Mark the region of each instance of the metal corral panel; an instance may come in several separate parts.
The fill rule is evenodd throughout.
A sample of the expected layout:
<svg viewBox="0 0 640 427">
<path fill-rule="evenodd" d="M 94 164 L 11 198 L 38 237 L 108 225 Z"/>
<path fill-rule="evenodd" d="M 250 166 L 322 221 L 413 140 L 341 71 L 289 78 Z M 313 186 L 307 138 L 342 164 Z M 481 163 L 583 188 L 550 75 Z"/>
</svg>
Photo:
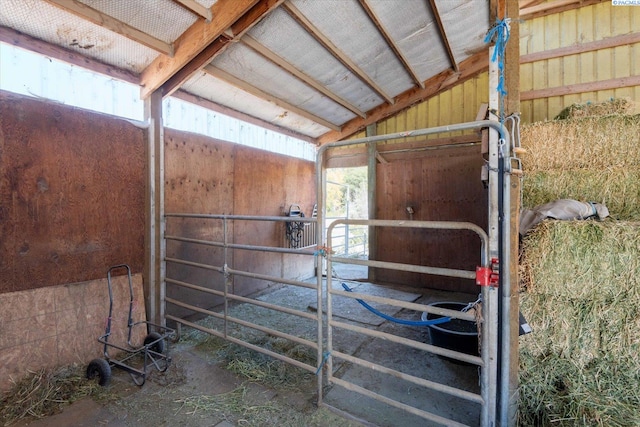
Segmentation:
<svg viewBox="0 0 640 427">
<path fill-rule="evenodd" d="M 139 73 L 154 60 L 158 53 L 153 50 L 113 32 L 82 19 L 44 2 L 35 0 L 2 0 L 0 8 L 0 25 L 18 29 L 22 32 L 38 39 L 45 40 L 51 43 L 114 66 Z"/>
<path fill-rule="evenodd" d="M 274 11 L 263 21 L 250 31 L 250 35 L 266 47 L 323 85 L 328 89 L 354 105 L 363 111 L 368 111 L 384 101 L 379 96 L 325 49 L 291 17 L 283 10 L 279 9 Z"/>
<path fill-rule="evenodd" d="M 341 124 L 355 117 L 355 114 L 335 102 L 314 89 L 246 46 L 238 45 L 233 49 L 228 50 L 213 61 L 213 65 L 242 80 L 255 87 L 266 88 L 269 94 L 277 97 L 337 125 Z"/>
<path fill-rule="evenodd" d="M 235 110 L 245 112 L 275 125 L 296 129 L 302 134 L 314 137 L 321 135 L 330 129 L 280 107 L 270 102 L 252 95 L 218 79 L 205 73 L 200 73 L 186 82 L 182 89 L 186 91 Z"/>
</svg>

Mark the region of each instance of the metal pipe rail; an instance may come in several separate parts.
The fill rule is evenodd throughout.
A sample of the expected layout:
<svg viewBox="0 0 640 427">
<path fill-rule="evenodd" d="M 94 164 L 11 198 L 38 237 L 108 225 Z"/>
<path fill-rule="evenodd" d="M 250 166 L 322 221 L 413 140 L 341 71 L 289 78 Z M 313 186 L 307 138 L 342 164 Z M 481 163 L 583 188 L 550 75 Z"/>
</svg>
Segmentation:
<svg viewBox="0 0 640 427">
<path fill-rule="evenodd" d="M 317 204 L 318 222 L 324 224 L 325 211 L 326 187 L 325 152 L 331 148 L 362 144 L 368 144 L 408 137 L 422 136 L 466 130 L 488 128 L 495 132 L 490 139 L 490 158 L 489 163 L 491 175 L 494 181 L 499 164 L 503 164 L 502 156 L 508 156 L 511 145 L 509 132 L 500 122 L 492 120 L 480 120 L 470 122 L 395 133 L 334 142 L 323 145 L 319 147 L 316 158 L 316 180 L 318 192 Z M 481 426 L 491 426 L 495 421 L 497 412 L 498 332 L 498 295 L 497 288 L 493 286 L 483 286 L 481 291 L 485 312 L 485 320 L 482 324 L 482 356 L 484 368 L 482 369 L 481 390 L 484 401 L 482 405 Z M 489 207 L 490 217 L 489 226 L 490 234 L 489 243 L 482 252 L 484 257 L 489 258 L 488 254 L 496 253 L 495 243 L 503 232 L 497 225 L 495 219 L 498 208 L 498 191 L 497 186 L 491 184 L 489 194 Z M 325 233 L 322 227 L 318 227 L 318 244 L 326 242 Z M 510 164 L 502 172 L 507 176 L 506 183 L 510 172 Z M 501 275 L 500 282 L 504 288 L 506 279 Z M 507 306 L 511 303 L 504 297 L 501 302 Z M 493 140 L 495 134 L 499 135 L 499 143 Z M 500 384 L 501 392 L 505 392 L 504 384 Z M 330 270 L 330 257 L 329 253 L 327 266 Z M 318 287 L 323 285 L 318 278 Z M 322 274 L 321 265 L 317 270 Z M 500 259 L 500 269 L 504 262 Z M 503 148 L 497 149 L 498 144 Z M 504 308 L 508 313 L 509 307 Z"/>
<path fill-rule="evenodd" d="M 305 370 L 314 373 L 316 372 L 317 368 L 283 355 L 241 340 L 231 336 L 226 336 L 218 331 L 213 329 L 207 328 L 197 324 L 175 316 L 167 314 L 166 319 L 174 321 L 181 324 L 224 339 L 233 343 L 267 355 L 281 361 L 288 363 Z"/>
<path fill-rule="evenodd" d="M 378 302 L 419 311 L 433 312 L 438 310 L 438 314 L 471 321 L 477 320 L 473 314 L 433 307 L 420 304 L 404 302 L 387 298 L 342 291 L 333 289 L 331 276 L 327 274 L 327 303 L 328 333 L 327 346 L 329 356 L 327 360 L 329 381 L 360 392 L 366 389 L 333 376 L 333 358 L 342 359 L 379 372 L 394 376 L 423 387 L 452 395 L 459 398 L 483 405 L 486 401 L 481 395 L 442 384 L 435 383 L 415 376 L 401 373 L 393 369 L 333 350 L 333 329 L 338 328 L 381 339 L 457 360 L 477 365 L 482 368 L 486 365 L 484 358 L 446 349 L 384 332 L 370 329 L 334 320 L 332 310 L 332 296 L 337 296 Z M 334 227 L 342 223 L 378 227 L 388 227 L 461 231 L 470 231 L 475 233 L 481 241 L 480 266 L 488 267 L 488 247 L 489 239 L 485 231 L 476 224 L 465 222 L 427 221 L 361 220 L 339 220 L 330 225 L 327 230 L 327 237 L 330 242 Z M 338 262 L 430 274 L 475 279 L 476 275 L 475 271 L 470 271 L 387 262 L 332 257 L 330 250 L 327 259 L 327 269 L 329 270 L 333 262 Z M 402 409 L 431 421 L 443 422 L 444 418 L 430 412 L 419 409 L 366 390 L 363 394 L 377 400 Z M 446 419 L 446 425 L 461 425 L 452 422 Z M 488 374 L 482 369 L 483 377 Z"/>
<path fill-rule="evenodd" d="M 224 298 L 224 311 L 219 313 L 189 304 L 175 298 L 165 297 L 163 302 L 213 317 L 222 321 L 220 330 L 205 327 L 173 315 L 165 315 L 166 319 L 194 328 L 293 365 L 313 373 L 319 369 L 322 363 L 322 309 L 314 314 L 254 299 L 232 294 L 229 290 L 234 276 L 238 276 L 291 285 L 316 291 L 318 307 L 322 306 L 322 294 L 316 285 L 301 281 L 240 270 L 228 267 L 228 250 L 243 250 L 312 256 L 319 255 L 315 250 L 299 249 L 271 246 L 232 243 L 229 234 L 229 222 L 236 221 L 290 222 L 316 224 L 318 219 L 312 217 L 262 216 L 211 214 L 167 213 L 164 218 L 212 220 L 222 222 L 222 236 L 220 240 L 212 240 L 174 235 L 165 235 L 165 240 L 224 249 L 219 265 L 214 265 L 182 259 L 165 255 L 164 262 L 209 270 L 222 274 L 225 279 L 224 289 L 216 290 L 164 276 L 165 283 Z M 229 302 L 248 303 L 262 308 L 279 312 L 316 322 L 317 338 L 315 342 L 229 315 Z M 285 339 L 317 351 L 316 366 L 312 366 L 287 356 L 242 340 L 229 334 L 228 327 L 231 323 L 256 330 L 265 334 Z M 318 376 L 318 384 L 323 379 Z"/>
</svg>

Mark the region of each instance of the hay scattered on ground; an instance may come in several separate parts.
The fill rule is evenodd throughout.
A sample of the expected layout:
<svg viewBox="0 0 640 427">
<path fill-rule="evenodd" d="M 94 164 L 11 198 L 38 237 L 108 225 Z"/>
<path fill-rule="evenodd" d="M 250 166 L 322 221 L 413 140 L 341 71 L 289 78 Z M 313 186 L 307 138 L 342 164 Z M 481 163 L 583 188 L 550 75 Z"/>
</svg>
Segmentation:
<svg viewBox="0 0 640 427">
<path fill-rule="evenodd" d="M 640 248 L 640 222 L 601 221 L 544 221 L 524 241 L 524 255 L 521 265 L 525 291 L 521 296 L 521 308 L 535 332 L 520 339 L 520 375 L 521 391 L 520 424 L 524 426 L 623 426 L 640 425 L 640 357 Z"/>
<path fill-rule="evenodd" d="M 279 408 L 274 402 L 268 402 L 264 404 L 248 404 L 247 399 L 247 386 L 241 386 L 230 392 L 216 395 L 200 395 L 183 397 L 175 401 L 181 405 L 176 413 L 183 413 L 186 415 L 199 415 L 213 412 L 225 415 L 232 413 L 243 419 L 252 419 L 252 425 L 262 425 L 273 417 L 273 414 L 279 412 Z"/>
<path fill-rule="evenodd" d="M 5 394 L 0 403 L 0 419 L 3 425 L 8 426 L 21 419 L 29 417 L 41 418 L 58 413 L 66 406 L 84 397 L 89 396 L 101 401 L 108 401 L 114 398 L 108 390 L 100 386 L 94 381 L 87 381 L 84 369 L 78 366 L 58 368 L 54 370 L 43 369 L 30 373 L 14 384 L 11 390 Z"/>
</svg>

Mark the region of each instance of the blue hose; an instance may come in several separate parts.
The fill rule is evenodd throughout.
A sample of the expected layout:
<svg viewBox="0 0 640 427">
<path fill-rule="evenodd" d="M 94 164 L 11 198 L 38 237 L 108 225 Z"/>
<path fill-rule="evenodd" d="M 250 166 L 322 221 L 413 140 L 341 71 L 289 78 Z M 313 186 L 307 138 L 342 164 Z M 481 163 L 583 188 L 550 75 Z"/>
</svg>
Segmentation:
<svg viewBox="0 0 640 427">
<path fill-rule="evenodd" d="M 414 321 L 402 319 L 395 318 L 391 316 L 385 314 L 381 312 L 374 308 L 364 301 L 360 299 L 356 299 L 363 307 L 375 314 L 385 319 L 399 324 L 411 326 L 427 326 L 440 324 L 445 323 L 450 321 L 452 319 L 449 317 L 443 317 L 431 320 L 425 321 Z M 343 288 L 348 292 L 353 292 L 345 283 L 342 283 Z"/>
</svg>

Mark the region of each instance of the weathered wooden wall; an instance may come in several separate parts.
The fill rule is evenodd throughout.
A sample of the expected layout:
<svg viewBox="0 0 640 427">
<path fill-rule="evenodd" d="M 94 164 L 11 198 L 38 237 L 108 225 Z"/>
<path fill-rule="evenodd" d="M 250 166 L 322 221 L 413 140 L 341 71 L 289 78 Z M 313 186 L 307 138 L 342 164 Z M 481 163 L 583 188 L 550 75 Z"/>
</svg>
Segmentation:
<svg viewBox="0 0 640 427">
<path fill-rule="evenodd" d="M 0 292 L 22 291 L 30 289 L 104 278 L 109 267 L 116 264 L 128 263 L 135 273 L 142 271 L 144 248 L 144 130 L 127 121 L 58 104 L 45 102 L 0 91 Z"/>
<path fill-rule="evenodd" d="M 310 213 L 316 197 L 315 184 L 315 168 L 314 163 L 213 139 L 200 135 L 165 129 L 166 212 L 251 215 L 260 216 L 282 216 L 292 203 L 299 204 L 306 214 Z M 227 264 L 235 269 L 280 277 L 307 278 L 314 274 L 312 257 L 307 257 L 240 250 L 228 250 Z M 255 221 L 232 221 L 228 230 L 229 242 L 283 247 L 285 229 L 282 223 Z M 194 219 L 168 219 L 167 234 L 178 234 L 189 237 L 223 241 L 223 221 Z M 224 262 L 223 249 L 213 247 L 169 241 L 167 247 L 168 256 L 214 265 L 222 266 Z M 167 266 L 167 277 L 222 291 L 224 284 L 223 274 L 201 268 L 189 267 L 169 262 Z M 222 299 L 188 290 L 170 284 L 166 287 L 168 296 L 202 307 L 212 307 L 220 303 Z M 247 295 L 265 288 L 269 283 L 236 275 L 231 291 L 240 295 Z M 188 311 L 169 306 L 170 314 L 187 315 Z"/>
<path fill-rule="evenodd" d="M 432 151 L 426 156 L 377 165 L 377 219 L 440 221 L 460 221 L 471 222 L 484 228 L 487 223 L 487 193 L 480 179 L 480 172 L 483 162 L 479 146 Z M 466 231 L 441 231 L 388 228 L 379 228 L 377 234 L 377 259 L 388 261 L 457 269 L 474 270 L 480 263 L 480 241 L 475 233 Z M 473 280 L 460 279 L 385 270 L 376 270 L 376 279 L 385 282 L 414 286 L 467 292 L 473 293 L 478 291 Z M 406 210 L 411 207 L 413 215 Z"/>
</svg>

